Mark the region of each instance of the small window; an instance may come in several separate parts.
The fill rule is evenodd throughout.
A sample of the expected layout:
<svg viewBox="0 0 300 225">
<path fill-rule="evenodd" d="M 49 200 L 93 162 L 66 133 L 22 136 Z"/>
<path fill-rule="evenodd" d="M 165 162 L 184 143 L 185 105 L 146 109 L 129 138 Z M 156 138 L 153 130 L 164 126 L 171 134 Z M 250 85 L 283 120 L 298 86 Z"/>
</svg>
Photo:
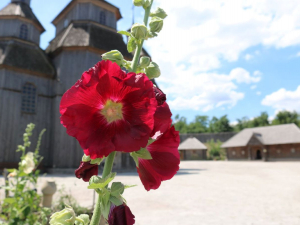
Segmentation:
<svg viewBox="0 0 300 225">
<path fill-rule="evenodd" d="M 69 23 L 68 19 L 65 19 L 64 23 L 64 27 L 67 27 Z"/>
<path fill-rule="evenodd" d="M 28 29 L 27 25 L 23 24 L 22 24 L 20 28 L 20 32 L 19 36 L 22 40 L 23 39 L 27 40 L 28 36 Z"/>
<path fill-rule="evenodd" d="M 27 83 L 22 87 L 22 102 L 21 111 L 24 113 L 35 113 L 36 105 L 36 88 L 33 84 Z"/>
<path fill-rule="evenodd" d="M 100 23 L 104 25 L 106 25 L 106 18 L 105 13 L 106 12 L 102 11 L 100 13 Z"/>
<path fill-rule="evenodd" d="M 295 153 L 296 152 L 295 148 L 292 148 L 291 151 L 291 153 Z"/>
<path fill-rule="evenodd" d="M 234 151 L 232 151 L 232 155 L 236 155 L 236 152 Z"/>
</svg>

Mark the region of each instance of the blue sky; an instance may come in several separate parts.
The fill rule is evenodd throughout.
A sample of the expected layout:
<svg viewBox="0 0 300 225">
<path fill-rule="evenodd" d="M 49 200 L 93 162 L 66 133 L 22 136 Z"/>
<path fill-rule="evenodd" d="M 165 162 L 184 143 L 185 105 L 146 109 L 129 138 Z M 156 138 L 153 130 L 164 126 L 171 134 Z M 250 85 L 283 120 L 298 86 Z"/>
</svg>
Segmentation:
<svg viewBox="0 0 300 225">
<path fill-rule="evenodd" d="M 250 118 L 258 115 L 263 111 L 267 111 L 272 118 L 278 110 L 300 110 L 300 5 L 298 0 L 257 0 L 245 1 L 223 0 L 199 1 L 189 0 L 182 1 L 166 0 L 155 0 L 155 6 L 162 6 L 169 15 L 165 21 L 164 29 L 157 38 L 147 41 L 146 46 L 152 57 L 161 67 L 162 75 L 157 81 L 161 88 L 166 92 L 173 114 L 178 114 L 187 117 L 190 122 L 196 115 L 221 116 L 227 114 L 232 123 L 239 118 L 246 116 Z M 60 11 L 68 4 L 71 0 L 54 0 L 48 1 L 32 0 L 31 7 L 47 31 L 41 36 L 41 47 L 45 49 L 50 40 L 54 38 L 55 29 L 51 22 Z M 119 7 L 124 18 L 118 22 L 118 30 L 126 30 L 130 27 L 132 19 L 132 5 L 130 0 L 110 0 L 109 2 Z M 142 10 L 138 8 L 135 12 L 136 22 L 142 22 Z M 11 0 L 1 0 L 0 9 L 8 4 Z"/>
</svg>

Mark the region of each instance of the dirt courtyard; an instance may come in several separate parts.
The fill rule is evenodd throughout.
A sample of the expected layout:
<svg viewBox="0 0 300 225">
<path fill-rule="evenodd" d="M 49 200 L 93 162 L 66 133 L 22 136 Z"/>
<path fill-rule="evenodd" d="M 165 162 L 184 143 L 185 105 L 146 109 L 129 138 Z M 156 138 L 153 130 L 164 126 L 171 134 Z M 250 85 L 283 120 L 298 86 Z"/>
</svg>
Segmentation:
<svg viewBox="0 0 300 225">
<path fill-rule="evenodd" d="M 163 182 L 159 190 L 147 192 L 143 187 L 136 173 L 118 173 L 116 180 L 130 185 L 137 184 L 138 186 L 126 190 L 124 195 L 133 213 L 136 217 L 136 224 L 141 225 L 300 225 L 300 162 L 232 162 L 224 161 L 220 162 L 210 161 L 186 161 L 181 163 L 181 168 L 177 175 L 170 181 Z M 59 189 L 64 185 L 66 190 L 71 192 L 82 206 L 92 206 L 93 191 L 86 189 L 87 184 L 71 176 L 61 175 L 48 175 L 40 179 L 40 183 L 44 180 L 53 178 L 57 183 Z"/>
</svg>

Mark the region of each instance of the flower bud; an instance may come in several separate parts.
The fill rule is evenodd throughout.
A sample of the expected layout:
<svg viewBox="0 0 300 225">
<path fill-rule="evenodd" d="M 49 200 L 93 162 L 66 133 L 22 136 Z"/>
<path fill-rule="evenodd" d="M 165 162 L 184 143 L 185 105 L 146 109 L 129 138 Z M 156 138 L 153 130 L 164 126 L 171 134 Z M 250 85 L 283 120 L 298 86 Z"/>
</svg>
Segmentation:
<svg viewBox="0 0 300 225">
<path fill-rule="evenodd" d="M 163 19 L 162 19 L 158 17 L 152 17 L 151 22 L 149 24 L 151 33 L 152 32 L 157 33 L 161 31 L 163 27 Z"/>
<path fill-rule="evenodd" d="M 150 0 L 145 0 L 144 5 L 143 3 L 143 8 L 146 9 L 151 5 L 151 4 Z"/>
<path fill-rule="evenodd" d="M 158 78 L 161 74 L 159 67 L 155 62 L 151 62 L 149 66 L 146 69 L 146 74 L 149 79 L 151 79 Z"/>
<path fill-rule="evenodd" d="M 165 19 L 167 16 L 166 12 L 161 8 L 158 7 L 154 12 L 149 15 L 152 17 L 158 17 L 162 19 Z"/>
<path fill-rule="evenodd" d="M 121 67 L 123 66 L 124 59 L 122 54 L 117 50 L 113 50 L 111 51 L 106 53 L 102 55 L 102 59 L 105 60 L 109 60 L 116 63 Z"/>
<path fill-rule="evenodd" d="M 91 177 L 89 181 L 89 185 L 94 184 L 100 183 L 101 182 L 101 178 L 98 176 L 95 175 Z"/>
<path fill-rule="evenodd" d="M 24 172 L 27 174 L 31 173 L 34 169 L 35 168 L 34 157 L 34 156 L 33 152 L 28 152 L 25 156 L 23 160 L 21 162 L 21 166 Z"/>
<path fill-rule="evenodd" d="M 80 215 L 76 218 L 75 225 L 88 225 L 90 221 L 89 217 L 90 216 L 86 214 L 82 214 Z"/>
<path fill-rule="evenodd" d="M 83 162 L 83 160 L 80 164 L 79 168 L 75 170 L 75 175 L 78 179 L 82 178 L 85 182 L 89 182 L 90 178 L 94 175 L 98 175 L 98 165 L 96 164 L 92 164 L 89 162 Z"/>
<path fill-rule="evenodd" d="M 50 218 L 51 218 L 50 223 L 50 225 L 74 225 L 76 218 L 75 212 L 74 211 L 72 207 L 68 206 L 65 209 L 59 212 L 54 213 Z"/>
<path fill-rule="evenodd" d="M 131 31 L 132 36 L 136 38 L 137 39 L 143 39 L 147 38 L 148 30 L 147 32 L 147 27 L 144 25 L 136 23 L 132 26 Z"/>
<path fill-rule="evenodd" d="M 150 58 L 148 57 L 143 56 L 143 57 L 140 58 L 140 67 L 143 68 L 147 68 L 145 67 L 149 66 L 150 62 Z"/>
<path fill-rule="evenodd" d="M 144 0 L 133 0 L 133 4 L 136 6 L 143 6 L 145 2 Z"/>
</svg>

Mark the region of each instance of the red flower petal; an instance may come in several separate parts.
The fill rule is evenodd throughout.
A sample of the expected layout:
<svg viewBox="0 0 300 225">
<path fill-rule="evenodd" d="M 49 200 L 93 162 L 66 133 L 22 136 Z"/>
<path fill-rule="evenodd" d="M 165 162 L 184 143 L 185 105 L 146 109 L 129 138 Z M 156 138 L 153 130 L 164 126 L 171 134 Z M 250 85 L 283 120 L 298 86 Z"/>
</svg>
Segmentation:
<svg viewBox="0 0 300 225">
<path fill-rule="evenodd" d="M 81 79 L 70 89 L 66 92 L 62 98 L 60 108 L 61 118 L 61 122 L 66 128 L 69 135 L 74 137 L 78 140 L 86 155 L 89 155 L 92 159 L 107 156 L 113 151 L 120 151 L 129 152 L 136 151 L 146 146 L 154 125 L 154 120 L 153 116 L 155 112 L 157 104 L 153 90 L 153 84 L 144 74 L 126 73 L 120 69 L 118 65 L 107 60 L 100 62 L 91 69 L 83 74 Z"/>
<path fill-rule="evenodd" d="M 158 88 L 154 86 L 154 88 L 155 96 L 159 106 L 163 104 L 166 100 L 166 95 Z"/>
<path fill-rule="evenodd" d="M 165 101 L 162 105 L 158 106 L 154 115 L 154 126 L 151 136 L 153 139 L 157 139 L 170 128 L 172 123 L 172 119 L 171 118 L 172 114 L 167 103 Z"/>
<path fill-rule="evenodd" d="M 85 182 L 89 182 L 90 178 L 94 175 L 98 175 L 98 165 L 96 164 L 91 164 L 88 162 L 83 162 L 81 161 L 79 168 L 75 170 L 75 176 L 80 179 L 81 177 Z"/>
<path fill-rule="evenodd" d="M 130 209 L 124 202 L 123 205 L 118 206 L 112 205 L 109 216 L 108 220 L 108 224 L 111 225 L 133 225 L 135 222 L 134 218 L 135 218 Z"/>
<path fill-rule="evenodd" d="M 180 156 L 178 151 L 178 147 L 180 142 L 179 133 L 174 127 L 170 127 L 162 136 L 162 137 L 148 146 L 147 145 L 147 149 L 150 153 L 152 157 L 152 160 L 139 159 L 139 168 L 137 168 L 140 178 L 146 190 L 148 191 L 151 189 L 157 189 L 160 185 L 162 181 L 168 180 L 172 178 L 176 174 L 179 169 L 180 160 Z"/>
</svg>

